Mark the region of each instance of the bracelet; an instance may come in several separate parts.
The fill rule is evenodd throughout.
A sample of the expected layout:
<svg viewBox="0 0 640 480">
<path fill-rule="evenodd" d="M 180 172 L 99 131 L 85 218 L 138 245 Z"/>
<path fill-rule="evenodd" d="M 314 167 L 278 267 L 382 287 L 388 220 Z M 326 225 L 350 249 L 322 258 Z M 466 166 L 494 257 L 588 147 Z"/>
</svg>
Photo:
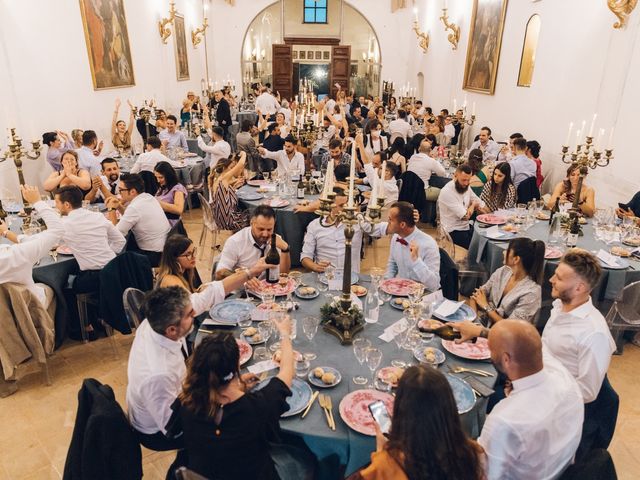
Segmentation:
<svg viewBox="0 0 640 480">
<path fill-rule="evenodd" d="M 251 279 L 253 276 L 250 272 L 250 270 L 246 267 L 242 267 L 241 269 L 243 273 L 247 276 L 247 280 Z"/>
<path fill-rule="evenodd" d="M 485 327 L 483 327 L 479 335 L 479 337 L 487 339 L 489 334 L 489 329 Z"/>
<path fill-rule="evenodd" d="M 8 228 L 7 230 L 3 231 L 1 235 L 5 238 L 7 238 L 9 232 Z"/>
<path fill-rule="evenodd" d="M 286 248 L 288 249 L 281 249 L 281 253 L 290 253 L 290 248 Z"/>
</svg>

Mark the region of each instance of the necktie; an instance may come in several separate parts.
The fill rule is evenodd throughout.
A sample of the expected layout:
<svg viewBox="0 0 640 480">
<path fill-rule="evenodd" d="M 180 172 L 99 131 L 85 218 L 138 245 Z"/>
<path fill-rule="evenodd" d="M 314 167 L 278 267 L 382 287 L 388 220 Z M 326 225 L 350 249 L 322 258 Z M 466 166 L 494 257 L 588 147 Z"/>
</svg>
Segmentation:
<svg viewBox="0 0 640 480">
<path fill-rule="evenodd" d="M 267 245 L 262 246 L 262 247 L 256 243 L 253 243 L 254 247 L 261 251 L 261 257 L 264 256 L 264 253 Z"/>
<path fill-rule="evenodd" d="M 395 241 L 405 246 L 408 246 L 408 242 L 405 239 L 401 238 L 398 237 Z"/>
<path fill-rule="evenodd" d="M 185 362 L 187 361 L 189 355 L 188 354 L 184 344 L 181 344 L 181 351 L 184 358 Z"/>
<path fill-rule="evenodd" d="M 116 193 L 117 183 L 112 183 L 110 189 L 111 194 L 115 195 Z"/>
</svg>

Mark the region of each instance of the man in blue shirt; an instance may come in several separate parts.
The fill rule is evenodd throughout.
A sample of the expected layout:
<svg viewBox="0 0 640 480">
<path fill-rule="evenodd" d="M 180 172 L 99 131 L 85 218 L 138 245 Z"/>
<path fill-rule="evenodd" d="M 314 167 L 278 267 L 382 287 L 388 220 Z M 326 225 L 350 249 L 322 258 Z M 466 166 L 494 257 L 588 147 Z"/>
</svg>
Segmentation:
<svg viewBox="0 0 640 480">
<path fill-rule="evenodd" d="M 522 138 L 517 138 L 513 140 L 513 150 L 515 155 L 509 162 L 511 169 L 511 176 L 515 187 L 517 188 L 521 182 L 531 177 L 536 177 L 536 163 L 531 159 L 526 156 L 526 139 Z"/>
</svg>

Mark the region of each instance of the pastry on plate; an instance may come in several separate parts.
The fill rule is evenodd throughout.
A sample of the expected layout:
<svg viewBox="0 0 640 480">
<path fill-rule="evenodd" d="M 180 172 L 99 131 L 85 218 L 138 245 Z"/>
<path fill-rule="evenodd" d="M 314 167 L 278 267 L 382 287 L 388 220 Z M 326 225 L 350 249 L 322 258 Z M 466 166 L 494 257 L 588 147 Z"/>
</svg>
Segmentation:
<svg viewBox="0 0 640 480">
<path fill-rule="evenodd" d="M 313 372 L 314 376 L 321 379 L 324 375 L 325 374 L 324 370 L 320 367 L 316 367 Z"/>
<path fill-rule="evenodd" d="M 329 385 L 335 383 L 336 379 L 336 375 L 332 372 L 326 372 L 322 375 L 321 379 L 323 383 Z"/>
</svg>

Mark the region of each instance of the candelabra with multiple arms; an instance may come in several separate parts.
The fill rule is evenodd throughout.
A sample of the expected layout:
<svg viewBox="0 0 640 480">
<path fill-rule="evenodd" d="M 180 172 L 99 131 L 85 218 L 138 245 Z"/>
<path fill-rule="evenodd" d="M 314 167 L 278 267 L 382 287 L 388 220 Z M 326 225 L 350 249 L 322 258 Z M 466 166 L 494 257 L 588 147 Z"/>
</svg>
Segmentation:
<svg viewBox="0 0 640 480">
<path fill-rule="evenodd" d="M 11 159 L 16 167 L 20 185 L 25 186 L 25 181 L 23 171 L 23 164 L 22 159 L 25 157 L 32 160 L 39 159 L 42 148 L 39 140 L 34 139 L 30 142 L 32 145 L 32 149 L 28 150 L 22 146 L 22 138 L 16 134 L 16 128 L 14 127 L 9 129 L 10 131 L 11 143 L 9 143 L 8 148 L 4 153 L 0 152 L 0 162 Z M 23 203 L 24 211 L 26 215 L 24 221 L 25 225 L 29 224 L 32 208 L 28 202 L 23 199 Z"/>
</svg>

